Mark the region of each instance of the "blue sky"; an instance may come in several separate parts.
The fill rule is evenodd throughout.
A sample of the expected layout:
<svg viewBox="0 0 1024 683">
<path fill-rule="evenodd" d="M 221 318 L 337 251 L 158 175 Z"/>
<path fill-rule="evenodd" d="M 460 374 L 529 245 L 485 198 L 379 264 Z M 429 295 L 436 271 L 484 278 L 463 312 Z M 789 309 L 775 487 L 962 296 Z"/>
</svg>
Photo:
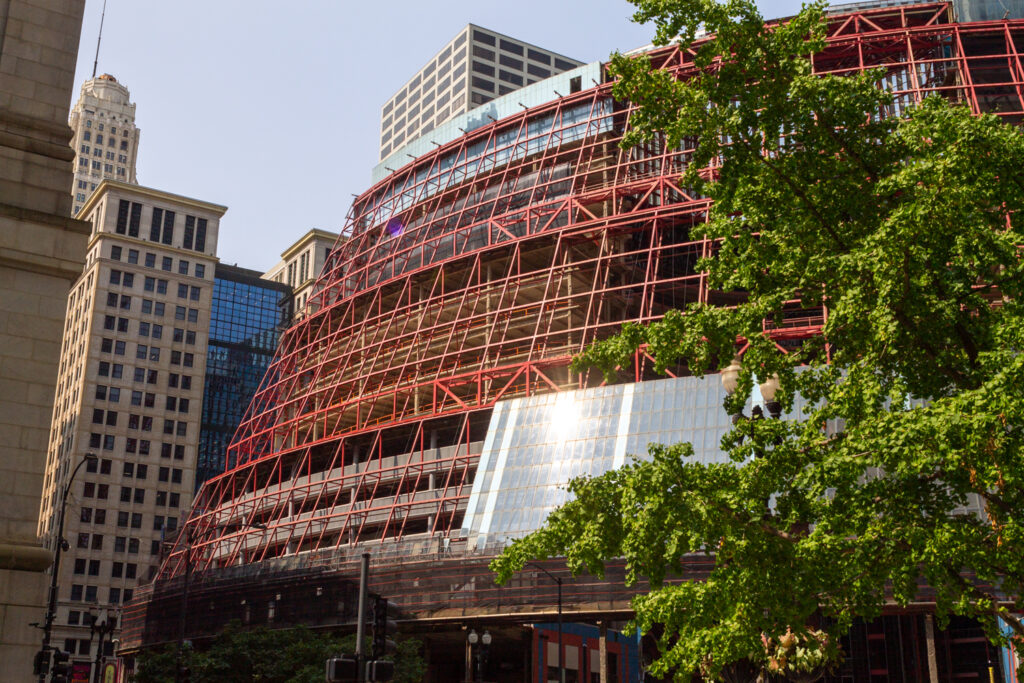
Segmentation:
<svg viewBox="0 0 1024 683">
<path fill-rule="evenodd" d="M 141 134 L 137 173 L 141 184 L 229 206 L 221 225 L 219 254 L 223 262 L 264 270 L 276 263 L 282 251 L 311 227 L 340 231 L 353 196 L 370 187 L 370 170 L 376 162 L 380 106 L 466 23 L 474 23 L 585 61 L 603 60 L 614 50 L 627 50 L 649 43 L 653 29 L 631 23 L 632 6 L 621 0 L 522 0 L 507 2 L 296 0 L 282 2 L 227 0 L 108 0 L 97 73 L 110 73 L 131 90 Z M 73 101 L 83 80 L 91 76 L 103 0 L 87 0 Z M 797 0 L 761 1 L 764 16 L 787 16 L 800 9 Z"/>
</svg>

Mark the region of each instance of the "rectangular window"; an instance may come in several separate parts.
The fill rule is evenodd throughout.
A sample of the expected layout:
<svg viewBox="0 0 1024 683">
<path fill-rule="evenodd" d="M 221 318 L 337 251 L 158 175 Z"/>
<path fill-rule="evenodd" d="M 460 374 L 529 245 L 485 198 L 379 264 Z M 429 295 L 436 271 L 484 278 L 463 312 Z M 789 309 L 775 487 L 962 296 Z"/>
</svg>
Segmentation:
<svg viewBox="0 0 1024 683">
<path fill-rule="evenodd" d="M 128 254 L 127 262 L 130 264 L 138 264 L 138 258 L 139 254 L 138 250 L 133 249 L 129 249 Z"/>
<path fill-rule="evenodd" d="M 120 200 L 119 203 L 115 230 L 117 234 L 126 234 L 130 210 L 130 202 L 126 200 Z"/>
<path fill-rule="evenodd" d="M 148 251 L 145 255 L 145 266 L 151 268 L 155 268 L 156 255 Z"/>
<path fill-rule="evenodd" d="M 208 224 L 207 219 L 203 218 L 199 218 L 197 221 L 195 241 L 195 250 L 199 252 L 204 252 L 206 245 L 207 226 Z"/>
<path fill-rule="evenodd" d="M 189 269 L 189 262 L 185 260 L 179 260 L 178 269 L 178 273 L 182 275 L 188 275 Z"/>
<path fill-rule="evenodd" d="M 163 220 L 163 210 L 159 208 L 153 208 L 150 233 L 150 240 L 154 242 L 160 242 L 161 229 Z"/>
<path fill-rule="evenodd" d="M 177 294 L 178 298 L 188 298 L 188 285 L 181 283 L 178 284 Z"/>
<path fill-rule="evenodd" d="M 161 267 L 162 270 L 170 272 L 172 270 L 173 258 L 166 256 L 162 258 Z"/>
<path fill-rule="evenodd" d="M 518 44 L 504 39 L 500 39 L 500 49 L 519 55 L 523 55 L 523 45 Z"/>
<path fill-rule="evenodd" d="M 549 70 L 530 63 L 527 66 L 527 72 L 532 75 L 541 78 L 546 78 L 551 75 Z"/>
<path fill-rule="evenodd" d="M 194 271 L 195 277 L 200 278 L 205 278 L 205 266 L 202 264 L 196 264 Z"/>
<path fill-rule="evenodd" d="M 111 259 L 117 261 L 121 261 L 122 252 L 122 248 L 119 246 L 111 246 Z"/>
<path fill-rule="evenodd" d="M 200 301 L 200 288 L 195 286 L 191 286 L 189 296 L 190 300 L 195 301 Z"/>
<path fill-rule="evenodd" d="M 195 217 L 193 216 L 186 215 L 185 222 L 182 247 L 186 249 L 192 249 L 194 244 L 195 224 Z"/>
<path fill-rule="evenodd" d="M 173 227 L 175 216 L 175 212 L 171 211 L 166 211 L 164 215 L 164 223 L 163 228 L 162 243 L 166 245 L 171 245 L 173 241 Z"/>
<path fill-rule="evenodd" d="M 557 58 L 554 59 L 555 67 L 556 68 L 563 71 L 570 70 L 576 67 L 576 65 L 570 62 Z"/>
<path fill-rule="evenodd" d="M 128 227 L 128 235 L 134 237 L 138 237 L 141 218 L 141 213 L 142 205 L 138 203 L 132 202 Z"/>
</svg>

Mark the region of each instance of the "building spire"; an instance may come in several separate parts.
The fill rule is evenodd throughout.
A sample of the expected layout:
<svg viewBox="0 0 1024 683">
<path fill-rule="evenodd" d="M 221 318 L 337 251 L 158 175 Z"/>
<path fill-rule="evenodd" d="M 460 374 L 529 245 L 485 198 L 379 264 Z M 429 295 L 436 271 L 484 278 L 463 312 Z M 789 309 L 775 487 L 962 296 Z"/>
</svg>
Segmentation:
<svg viewBox="0 0 1024 683">
<path fill-rule="evenodd" d="M 101 16 L 101 21 L 99 31 L 92 75 L 92 79 L 96 77 L 97 66 L 98 62 L 98 57 L 102 35 L 102 31 L 105 15 L 106 0 L 104 0 Z"/>
</svg>

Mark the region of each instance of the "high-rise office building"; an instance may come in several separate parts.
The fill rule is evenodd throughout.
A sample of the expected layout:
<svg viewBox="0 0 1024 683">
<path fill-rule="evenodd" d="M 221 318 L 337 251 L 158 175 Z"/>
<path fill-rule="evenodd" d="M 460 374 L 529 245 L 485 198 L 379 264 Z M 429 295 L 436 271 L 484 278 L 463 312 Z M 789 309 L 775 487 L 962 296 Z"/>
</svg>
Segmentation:
<svg viewBox="0 0 1024 683">
<path fill-rule="evenodd" d="M 72 134 L 67 124 L 85 0 L 69 0 L 58 3 L 42 0 L 11 0 L 0 7 L 0 257 L 0 533 L 0 659 L 4 681 L 27 681 L 31 675 L 33 656 L 40 646 L 40 631 L 31 624 L 43 622 L 51 552 L 43 547 L 35 535 L 67 289 L 81 271 L 89 225 L 69 217 L 72 152 L 68 145 Z"/>
<path fill-rule="evenodd" d="M 413 140 L 454 117 L 502 95 L 551 76 L 581 66 L 583 62 L 469 23 L 383 105 L 381 115 L 380 161 L 385 159 L 407 142 Z"/>
<path fill-rule="evenodd" d="M 93 225 L 84 270 L 68 294 L 38 533 L 54 548 L 63 479 L 88 452 L 97 454 L 73 482 L 65 516 L 64 536 L 69 545 L 58 571 L 59 586 L 53 644 L 82 659 L 90 657 L 89 611 L 116 607 L 129 598 L 138 581 L 148 579 L 157 569 L 163 535 L 176 530 L 191 501 L 199 434 L 219 221 L 226 207 L 131 184 L 105 180 L 79 213 Z"/>
<path fill-rule="evenodd" d="M 215 269 L 202 409 L 201 429 L 195 480 L 196 491 L 210 477 L 221 473 L 234 464 L 227 461 L 227 448 L 273 358 L 282 329 L 290 322 L 291 288 L 283 283 L 262 279 L 260 272 L 219 263 Z"/>
<path fill-rule="evenodd" d="M 291 288 L 291 298 L 287 303 L 295 319 L 302 318 L 306 312 L 306 304 L 313 292 L 313 286 L 325 263 L 337 244 L 339 234 L 314 228 L 310 230 L 282 253 L 282 260 L 263 275 L 264 279 L 283 284 Z"/>
<path fill-rule="evenodd" d="M 70 125 L 74 134 L 71 144 L 76 156 L 74 163 L 73 205 L 72 214 L 76 216 L 102 180 L 108 179 L 137 184 L 136 163 L 140 130 L 135 125 L 136 105 L 131 102 L 129 90 L 108 73 L 83 82 L 80 96 L 70 115 Z"/>
</svg>

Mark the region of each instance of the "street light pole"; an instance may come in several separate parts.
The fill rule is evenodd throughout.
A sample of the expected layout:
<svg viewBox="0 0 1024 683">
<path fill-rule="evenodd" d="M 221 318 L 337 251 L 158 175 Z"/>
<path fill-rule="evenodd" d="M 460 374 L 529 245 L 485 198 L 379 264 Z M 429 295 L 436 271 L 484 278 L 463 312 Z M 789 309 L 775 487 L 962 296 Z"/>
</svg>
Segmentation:
<svg viewBox="0 0 1024 683">
<path fill-rule="evenodd" d="M 192 530 L 186 522 L 183 531 L 185 538 L 185 571 L 180 610 L 179 633 L 177 647 L 177 659 L 175 669 L 175 683 L 183 683 L 184 647 L 186 636 L 188 616 L 188 605 L 191 577 L 193 569 L 192 548 L 193 541 Z M 217 530 L 233 526 L 244 528 L 267 529 L 266 525 L 259 523 L 242 523 L 237 525 L 231 524 L 214 525 L 209 529 Z"/>
<path fill-rule="evenodd" d="M 88 462 L 96 462 L 99 458 L 93 453 L 85 453 L 72 472 L 62 492 L 60 507 L 58 514 L 58 523 L 53 563 L 51 567 L 51 578 L 48 597 L 47 611 L 44 619 L 42 643 L 42 651 L 48 651 L 51 638 L 52 626 L 56 616 L 57 590 L 57 583 L 62 551 L 65 544 L 63 536 L 66 503 L 74 479 L 82 465 Z M 46 672 L 39 675 L 39 683 L 45 683 Z"/>
<path fill-rule="evenodd" d="M 551 574 L 547 569 L 532 561 L 529 561 L 525 563 L 542 571 L 552 580 L 557 584 L 557 610 L 558 632 L 558 657 L 559 679 L 560 683 L 565 683 L 564 653 L 563 640 L 562 588 L 562 579 Z M 546 651 L 543 655 L 546 663 Z"/>
<path fill-rule="evenodd" d="M 102 619 L 98 616 L 94 616 L 90 627 L 91 632 L 98 633 L 99 637 L 92 678 L 93 683 L 100 683 L 101 679 L 101 669 L 103 658 L 102 654 L 104 641 L 104 636 L 110 634 L 115 630 L 117 623 L 117 616 L 111 619 L 108 612 L 105 609 L 102 614 Z"/>
</svg>

